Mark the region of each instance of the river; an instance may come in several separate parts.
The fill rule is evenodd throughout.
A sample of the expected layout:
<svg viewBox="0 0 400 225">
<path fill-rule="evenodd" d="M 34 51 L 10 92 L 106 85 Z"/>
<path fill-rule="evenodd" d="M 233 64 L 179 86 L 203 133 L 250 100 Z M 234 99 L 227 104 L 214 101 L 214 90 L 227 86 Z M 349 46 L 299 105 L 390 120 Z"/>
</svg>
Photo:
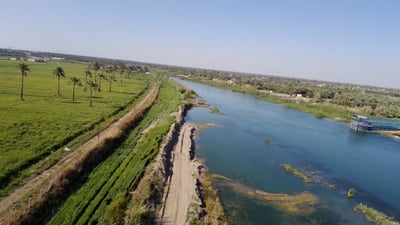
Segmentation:
<svg viewBox="0 0 400 225">
<path fill-rule="evenodd" d="M 287 193 L 291 194 L 309 192 L 319 197 L 315 212 L 306 216 L 284 213 L 273 205 L 247 196 L 226 186 L 215 184 L 219 189 L 219 196 L 224 207 L 230 224 L 369 224 L 361 214 L 351 210 L 357 203 L 364 203 L 399 219 L 400 215 L 400 179 L 398 173 L 400 169 L 400 141 L 384 136 L 375 134 L 357 133 L 350 130 L 348 124 L 325 119 L 318 119 L 312 115 L 256 99 L 251 96 L 184 80 L 177 80 L 183 84 L 191 88 L 209 104 L 218 108 L 224 115 L 212 114 L 208 108 L 193 108 L 187 113 L 186 121 L 197 123 L 215 123 L 217 126 L 202 130 L 196 142 L 197 155 L 204 160 L 210 174 L 220 174 L 251 188 L 271 193 Z M 288 163 L 296 168 L 314 174 L 324 181 L 306 185 L 300 178 L 284 172 L 281 166 L 284 163 Z M 351 187 L 357 191 L 354 199 L 347 199 L 347 191 Z M 335 185 L 335 189 L 329 188 L 324 182 Z"/>
</svg>

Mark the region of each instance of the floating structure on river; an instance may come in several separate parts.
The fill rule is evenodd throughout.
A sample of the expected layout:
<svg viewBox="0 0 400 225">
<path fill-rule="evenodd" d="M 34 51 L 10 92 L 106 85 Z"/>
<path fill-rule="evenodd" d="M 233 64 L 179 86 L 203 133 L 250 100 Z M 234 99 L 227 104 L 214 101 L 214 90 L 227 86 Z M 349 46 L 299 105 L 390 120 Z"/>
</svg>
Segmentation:
<svg viewBox="0 0 400 225">
<path fill-rule="evenodd" d="M 367 132 L 378 130 L 394 131 L 399 130 L 400 130 L 400 120 L 381 119 L 379 118 L 370 118 L 365 116 L 359 115 L 353 115 L 352 118 L 351 125 L 350 123 L 350 128 L 356 131 Z"/>
</svg>

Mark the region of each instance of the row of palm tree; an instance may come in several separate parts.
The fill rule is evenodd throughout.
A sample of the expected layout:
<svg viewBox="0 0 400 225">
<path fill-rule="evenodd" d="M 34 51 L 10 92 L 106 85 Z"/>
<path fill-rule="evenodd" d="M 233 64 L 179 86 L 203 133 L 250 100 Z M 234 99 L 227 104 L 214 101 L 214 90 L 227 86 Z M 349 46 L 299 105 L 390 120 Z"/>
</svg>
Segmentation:
<svg viewBox="0 0 400 225">
<path fill-rule="evenodd" d="M 84 90 L 90 89 L 90 106 L 92 106 L 93 91 L 101 91 L 101 85 L 103 80 L 107 81 L 109 85 L 109 92 L 113 91 L 112 90 L 112 83 L 116 81 L 115 72 L 120 74 L 121 85 L 122 84 L 124 75 L 125 73 L 128 79 L 133 73 L 144 73 L 148 71 L 145 67 L 139 66 L 120 64 L 102 65 L 97 62 L 93 62 L 84 72 L 85 84 Z M 28 65 L 24 63 L 19 63 L 19 69 L 21 73 L 21 93 L 20 97 L 22 102 L 24 99 L 24 76 L 25 78 L 30 70 Z M 66 77 L 66 73 L 62 67 L 58 66 L 52 73 L 57 77 L 57 95 L 61 97 L 60 82 L 61 78 Z M 76 86 L 82 86 L 80 79 L 76 77 L 71 77 L 70 80 L 73 88 L 72 97 L 72 101 L 75 102 L 75 90 Z M 91 79 L 94 74 L 94 80 Z M 94 72 L 92 73 L 91 68 Z M 100 71 L 100 74 L 97 73 Z"/>
<path fill-rule="evenodd" d="M 21 79 L 22 77 L 21 83 L 20 101 L 24 101 L 24 77 L 26 77 L 27 76 L 29 71 L 30 71 L 29 65 L 24 63 L 20 63 L 18 66 L 21 73 Z M 60 85 L 60 80 L 61 78 L 66 76 L 66 74 L 63 68 L 61 67 L 57 67 L 53 72 L 53 73 L 57 78 L 58 82 L 57 89 L 57 95 L 60 96 L 61 96 Z M 81 86 L 81 82 L 80 79 L 74 76 L 70 78 L 73 89 L 72 97 L 72 101 L 75 102 L 75 90 L 76 86 Z"/>
<path fill-rule="evenodd" d="M 100 63 L 96 62 L 89 64 L 87 72 L 88 71 L 93 70 L 94 72 L 94 80 L 97 84 L 97 75 L 98 71 L 101 71 L 101 74 L 113 74 L 114 78 L 115 77 L 115 73 L 119 73 L 121 78 L 121 84 L 122 82 L 124 77 L 124 73 L 128 79 L 133 73 L 142 74 L 149 72 L 149 68 L 137 65 L 127 65 L 122 63 L 116 64 L 105 64 L 101 65 Z"/>
</svg>

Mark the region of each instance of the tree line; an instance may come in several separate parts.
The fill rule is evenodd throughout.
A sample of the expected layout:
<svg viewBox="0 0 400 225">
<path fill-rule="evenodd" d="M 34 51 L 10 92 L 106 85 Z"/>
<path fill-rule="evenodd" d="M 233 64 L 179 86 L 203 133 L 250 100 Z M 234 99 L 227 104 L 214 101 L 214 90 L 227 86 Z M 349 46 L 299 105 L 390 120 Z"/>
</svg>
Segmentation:
<svg viewBox="0 0 400 225">
<path fill-rule="evenodd" d="M 101 64 L 97 62 L 91 62 L 87 67 L 83 75 L 85 81 L 84 84 L 84 91 L 87 91 L 89 89 L 90 94 L 90 98 L 89 105 L 92 106 L 92 102 L 93 94 L 96 91 L 100 92 L 101 90 L 102 81 L 107 82 L 108 84 L 108 91 L 112 93 L 112 84 L 117 81 L 116 74 L 119 74 L 121 85 L 124 78 L 129 79 L 134 73 L 138 74 L 142 74 L 146 73 L 150 71 L 148 67 L 146 67 L 135 65 L 128 65 L 120 63 L 118 64 Z M 20 100 L 24 102 L 24 78 L 29 74 L 27 73 L 31 71 L 29 65 L 25 63 L 20 63 L 18 66 L 21 75 L 21 79 Z M 60 82 L 61 78 L 66 78 L 66 73 L 62 67 L 59 66 L 54 69 L 53 74 L 57 79 L 57 95 L 61 97 Z M 70 78 L 70 82 L 72 86 L 72 100 L 74 103 L 76 98 L 75 94 L 75 90 L 77 86 L 82 86 L 81 78 L 74 76 Z"/>
</svg>

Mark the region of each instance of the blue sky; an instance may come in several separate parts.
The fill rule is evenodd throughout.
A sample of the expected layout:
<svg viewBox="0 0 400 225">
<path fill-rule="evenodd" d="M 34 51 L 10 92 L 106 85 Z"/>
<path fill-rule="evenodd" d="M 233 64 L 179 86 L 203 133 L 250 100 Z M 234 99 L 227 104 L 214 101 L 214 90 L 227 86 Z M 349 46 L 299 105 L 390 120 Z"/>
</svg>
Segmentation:
<svg viewBox="0 0 400 225">
<path fill-rule="evenodd" d="M 27 49 L 133 60 L 156 63 L 247 72 L 313 79 L 354 83 L 400 88 L 400 0 L 294 0 L 265 1 L 225 0 L 180 1 L 156 0 L 139 1 L 119 0 L 109 1 L 97 0 L 2 0 L 0 18 L 0 48 Z"/>
</svg>

